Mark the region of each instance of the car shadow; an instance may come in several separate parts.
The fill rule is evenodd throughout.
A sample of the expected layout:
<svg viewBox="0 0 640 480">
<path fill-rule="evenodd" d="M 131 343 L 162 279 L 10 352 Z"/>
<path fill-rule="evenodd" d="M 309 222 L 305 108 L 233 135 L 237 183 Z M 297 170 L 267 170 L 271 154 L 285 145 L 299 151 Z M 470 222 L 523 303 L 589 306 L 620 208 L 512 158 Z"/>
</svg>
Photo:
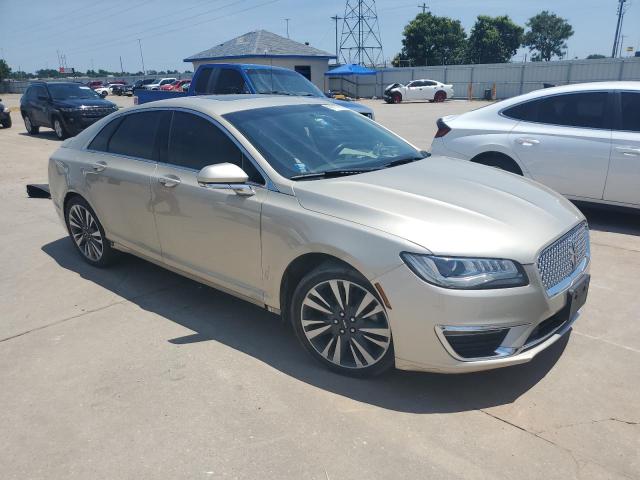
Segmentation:
<svg viewBox="0 0 640 480">
<path fill-rule="evenodd" d="M 640 210 L 629 208 L 575 202 L 578 207 L 587 219 L 591 230 L 640 236 Z"/>
<path fill-rule="evenodd" d="M 42 250 L 62 267 L 123 297 L 143 309 L 185 327 L 193 332 L 182 337 L 165 339 L 172 345 L 182 345 L 211 341 L 219 342 L 255 358 L 302 382 L 361 402 L 396 411 L 415 413 L 440 413 L 473 410 L 511 403 L 539 382 L 557 362 L 567 344 L 569 335 L 565 336 L 545 351 L 541 353 L 530 363 L 486 372 L 454 375 L 393 371 L 372 379 L 356 379 L 335 374 L 315 362 L 299 344 L 291 328 L 283 323 L 280 317 L 251 304 L 173 273 L 133 256 L 122 254 L 114 266 L 108 269 L 96 269 L 82 261 L 68 238 L 62 238 L 43 246 Z M 134 295 L 129 292 L 142 292 L 150 277 L 158 284 L 168 286 L 145 294 Z M 126 291 L 122 286 L 126 282 Z"/>
<path fill-rule="evenodd" d="M 52 130 L 46 129 L 41 131 L 37 134 L 32 135 L 26 132 L 21 132 L 17 134 L 19 135 L 36 139 L 44 140 L 48 140 L 59 141 L 54 131 Z M 40 128 L 45 128 L 44 126 Z"/>
</svg>

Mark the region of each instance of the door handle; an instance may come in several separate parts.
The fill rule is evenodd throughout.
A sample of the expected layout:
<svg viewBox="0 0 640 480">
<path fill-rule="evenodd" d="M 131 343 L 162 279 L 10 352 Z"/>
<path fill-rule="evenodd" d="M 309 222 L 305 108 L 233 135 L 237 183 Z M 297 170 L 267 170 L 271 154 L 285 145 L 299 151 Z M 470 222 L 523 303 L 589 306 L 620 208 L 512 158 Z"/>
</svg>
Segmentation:
<svg viewBox="0 0 640 480">
<path fill-rule="evenodd" d="M 540 143 L 540 141 L 536 139 L 526 138 L 521 137 L 516 139 L 516 142 L 521 145 L 526 146 L 531 146 L 536 145 Z"/>
<path fill-rule="evenodd" d="M 616 147 L 616 151 L 626 156 L 640 156 L 640 148 L 626 147 Z"/>
<path fill-rule="evenodd" d="M 158 178 L 158 182 L 162 185 L 167 188 L 171 188 L 175 187 L 181 183 L 181 179 L 176 176 L 172 175 L 169 175 L 161 177 Z"/>
<path fill-rule="evenodd" d="M 99 162 L 94 163 L 92 167 L 92 171 L 95 173 L 99 173 L 104 171 L 105 170 L 107 165 L 106 162 L 102 161 L 97 161 Z"/>
</svg>

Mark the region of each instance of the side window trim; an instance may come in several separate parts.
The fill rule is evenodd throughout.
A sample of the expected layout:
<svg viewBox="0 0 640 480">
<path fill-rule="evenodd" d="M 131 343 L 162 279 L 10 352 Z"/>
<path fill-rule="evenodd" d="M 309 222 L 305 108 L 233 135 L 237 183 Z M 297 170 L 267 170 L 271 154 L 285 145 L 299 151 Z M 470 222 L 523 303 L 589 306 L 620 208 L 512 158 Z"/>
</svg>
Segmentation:
<svg viewBox="0 0 640 480">
<path fill-rule="evenodd" d="M 261 167 L 238 140 L 219 122 L 215 119 L 201 112 L 182 107 L 178 107 L 169 109 L 174 112 L 178 112 L 178 111 L 195 115 L 200 117 L 217 127 L 225 136 L 230 139 L 235 146 L 239 149 L 243 156 L 245 158 L 249 161 L 263 178 L 265 184 L 260 184 L 252 182 L 251 183 L 256 186 L 267 188 L 267 189 L 277 191 L 275 185 Z M 172 168 L 176 168 L 192 172 L 198 172 L 199 170 L 167 162 L 158 162 L 158 164 L 166 165 Z M 171 129 L 173 125 L 173 117 L 172 117 L 170 130 L 169 131 L 169 139 L 171 136 Z"/>
<path fill-rule="evenodd" d="M 505 107 L 498 112 L 498 115 L 518 122 L 522 122 L 533 123 L 543 125 L 549 125 L 567 128 L 579 128 L 584 129 L 609 131 L 613 129 L 615 122 L 615 116 L 612 109 L 614 104 L 613 92 L 610 90 L 589 90 L 587 91 L 564 92 L 551 95 L 541 96 Z M 580 94 L 584 93 L 603 93 L 607 94 L 607 97 L 605 105 L 605 127 L 594 127 L 576 126 L 550 123 L 546 122 L 541 122 L 537 120 L 537 113 L 536 116 L 536 121 L 530 120 L 520 119 L 506 115 L 504 112 L 512 108 L 524 105 L 528 103 L 538 102 L 546 99 L 563 95 Z"/>
</svg>

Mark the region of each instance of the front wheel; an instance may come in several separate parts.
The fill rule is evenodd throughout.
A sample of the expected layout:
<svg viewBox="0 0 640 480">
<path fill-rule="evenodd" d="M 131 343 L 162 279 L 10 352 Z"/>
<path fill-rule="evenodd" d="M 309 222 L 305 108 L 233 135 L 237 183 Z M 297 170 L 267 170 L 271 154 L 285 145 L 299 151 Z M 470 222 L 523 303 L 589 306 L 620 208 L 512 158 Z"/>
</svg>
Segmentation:
<svg viewBox="0 0 640 480">
<path fill-rule="evenodd" d="M 347 375 L 362 377 L 380 374 L 393 366 L 394 356 L 391 331 L 386 311 L 373 287 L 360 275 L 350 269 L 339 266 L 325 266 L 310 272 L 300 283 L 294 292 L 290 308 L 290 314 L 297 337 L 312 356 L 331 370 Z"/>
<path fill-rule="evenodd" d="M 396 92 L 397 93 L 393 93 L 392 98 L 392 103 L 397 104 L 401 103 L 402 101 L 402 96 L 401 94 Z"/>
<path fill-rule="evenodd" d="M 104 230 L 94 211 L 84 199 L 78 196 L 74 196 L 67 204 L 65 210 L 65 219 L 68 231 L 76 249 L 87 263 L 97 267 L 105 267 L 111 263 L 115 253 L 106 238 Z"/>
<path fill-rule="evenodd" d="M 28 134 L 33 135 L 38 134 L 39 132 L 39 127 L 34 125 L 29 115 L 25 114 L 23 117 L 25 128 Z"/>
<path fill-rule="evenodd" d="M 59 117 L 54 117 L 53 122 L 53 128 L 57 138 L 60 140 L 64 140 L 65 139 L 69 136 L 67 131 Z"/>
<path fill-rule="evenodd" d="M 2 123 L 2 126 L 5 128 L 11 128 L 12 124 L 12 120 L 11 117 L 7 117 Z"/>
</svg>

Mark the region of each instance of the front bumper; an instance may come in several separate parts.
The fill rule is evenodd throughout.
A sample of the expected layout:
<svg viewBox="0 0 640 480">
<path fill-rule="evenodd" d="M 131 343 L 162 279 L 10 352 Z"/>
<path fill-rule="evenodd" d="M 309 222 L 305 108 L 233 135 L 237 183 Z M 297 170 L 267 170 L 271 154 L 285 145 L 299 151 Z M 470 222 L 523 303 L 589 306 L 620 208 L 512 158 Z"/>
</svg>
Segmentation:
<svg viewBox="0 0 640 480">
<path fill-rule="evenodd" d="M 451 373 L 462 373 L 485 370 L 528 362 L 567 332 L 578 317 L 568 318 L 563 317 L 563 310 L 567 304 L 566 290 L 548 298 L 538 279 L 538 274 L 534 265 L 524 266 L 531 283 L 527 286 L 506 289 L 484 290 L 452 290 L 431 285 L 421 280 L 404 264 L 373 281 L 382 285 L 392 307 L 387 311 L 393 334 L 396 365 L 397 369 Z M 573 282 L 577 283 L 588 270 L 588 266 Z M 473 336 L 482 333 L 487 336 Z"/>
<path fill-rule="evenodd" d="M 79 111 L 63 112 L 61 116 L 66 129 L 71 135 L 75 135 L 99 120 L 112 113 L 117 110 L 112 110 L 108 112 L 94 113 L 89 111 L 85 111 L 77 110 Z"/>
</svg>

